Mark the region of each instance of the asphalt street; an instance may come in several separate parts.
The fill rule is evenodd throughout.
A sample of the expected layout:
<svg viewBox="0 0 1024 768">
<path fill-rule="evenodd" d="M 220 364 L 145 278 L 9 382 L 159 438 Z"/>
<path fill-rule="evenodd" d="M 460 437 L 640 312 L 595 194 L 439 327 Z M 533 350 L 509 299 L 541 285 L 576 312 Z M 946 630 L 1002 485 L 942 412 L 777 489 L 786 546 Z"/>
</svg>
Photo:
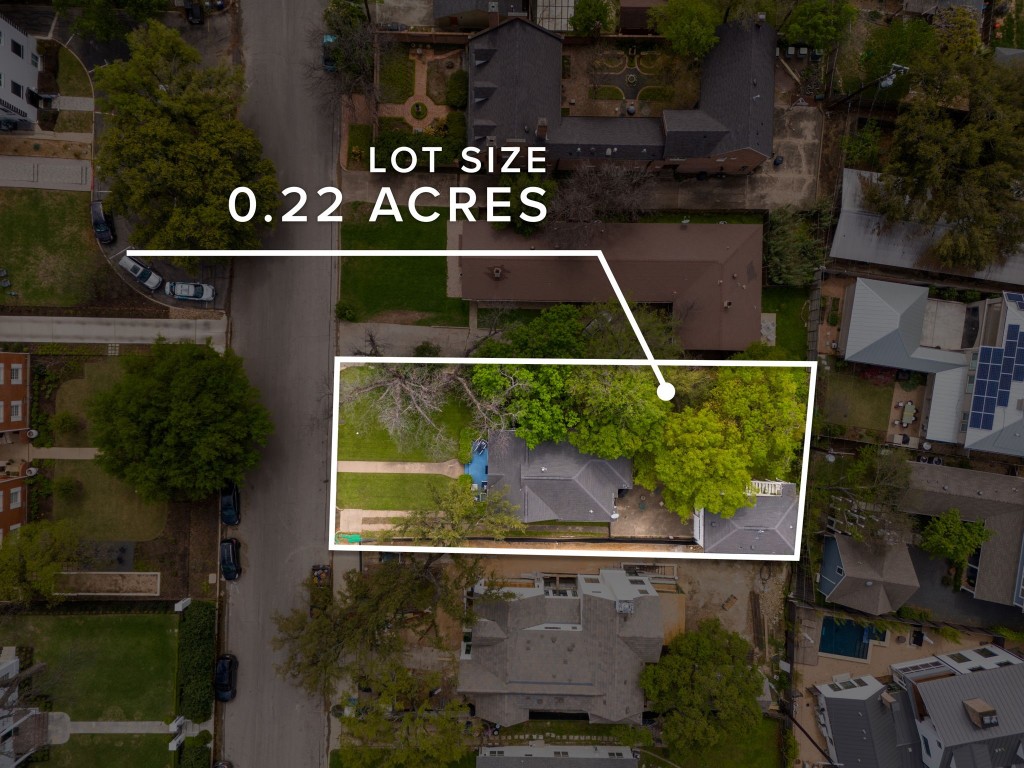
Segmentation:
<svg viewBox="0 0 1024 768">
<path fill-rule="evenodd" d="M 314 564 L 327 562 L 327 503 L 330 446 L 331 364 L 334 352 L 333 307 L 337 290 L 337 273 L 334 259 L 296 257 L 237 259 L 231 301 L 232 347 L 244 358 L 246 369 L 276 424 L 259 468 L 250 474 L 243 489 L 243 519 L 237 533 L 243 545 L 244 576 L 228 586 L 222 647 L 238 656 L 240 663 L 238 697 L 223 708 L 219 756 L 238 766 L 268 768 L 326 766 L 328 722 L 324 704 L 282 679 L 274 669 L 283 655 L 270 647 L 275 633 L 273 615 L 306 606 L 301 584 Z M 335 184 L 335 122 L 306 87 L 308 70 L 301 62 L 317 53 L 309 47 L 309 29 L 318 26 L 324 0 L 295 0 L 287 4 L 268 0 L 245 0 L 241 21 L 244 60 L 249 91 L 241 119 L 255 130 L 276 166 L 281 187 L 300 186 L 314 198 L 319 187 Z M 334 225 L 310 222 L 282 225 L 265 240 L 266 248 L 325 249 L 337 246 Z M 356 559 L 335 560 L 335 567 L 354 567 Z"/>
</svg>

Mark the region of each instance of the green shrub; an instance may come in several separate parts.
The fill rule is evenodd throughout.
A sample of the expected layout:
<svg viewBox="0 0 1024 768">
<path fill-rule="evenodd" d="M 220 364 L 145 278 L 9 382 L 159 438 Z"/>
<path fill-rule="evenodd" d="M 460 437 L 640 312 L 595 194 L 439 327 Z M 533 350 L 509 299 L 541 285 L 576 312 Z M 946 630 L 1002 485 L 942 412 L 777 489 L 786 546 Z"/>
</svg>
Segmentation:
<svg viewBox="0 0 1024 768">
<path fill-rule="evenodd" d="M 213 603 L 194 601 L 182 614 L 179 630 L 179 714 L 196 723 L 206 722 L 213 712 L 213 676 L 216 653 L 216 609 Z"/>
<path fill-rule="evenodd" d="M 336 319 L 351 322 L 357 322 L 359 315 L 357 309 L 350 303 L 340 299 L 336 304 L 335 309 L 335 313 Z"/>
<path fill-rule="evenodd" d="M 948 641 L 954 643 L 959 643 L 961 639 L 961 636 L 959 631 L 953 627 L 949 626 L 942 626 L 937 629 L 939 636 Z"/>
<path fill-rule="evenodd" d="M 68 477 L 62 477 L 55 480 L 52 485 L 54 495 L 63 502 L 70 502 L 79 499 L 82 493 L 82 485 L 80 481 L 74 478 Z"/>
<path fill-rule="evenodd" d="M 82 419 L 76 414 L 66 411 L 62 411 L 55 414 L 50 421 L 51 428 L 56 435 L 76 435 L 81 433 L 84 425 Z"/>
<path fill-rule="evenodd" d="M 441 356 L 441 348 L 438 344 L 428 341 L 423 341 L 414 348 L 413 355 L 416 357 L 437 357 Z"/>
<path fill-rule="evenodd" d="M 459 440 L 457 456 L 458 461 L 463 464 L 468 464 L 472 458 L 472 446 L 476 439 L 479 435 L 479 431 L 470 427 L 462 428 L 459 436 Z"/>
<path fill-rule="evenodd" d="M 184 740 L 180 754 L 179 768 L 209 768 L 211 760 L 211 752 L 209 746 L 212 740 L 211 734 L 205 730 L 195 737 L 189 737 Z"/>
<path fill-rule="evenodd" d="M 468 73 L 464 70 L 457 70 L 448 79 L 446 86 L 445 103 L 451 108 L 457 110 L 462 110 L 466 108 L 468 101 Z"/>
<path fill-rule="evenodd" d="M 834 311 L 830 311 L 828 315 L 827 321 L 829 325 L 835 327 L 839 325 L 840 318 L 838 312 Z"/>
<path fill-rule="evenodd" d="M 911 621 L 922 622 L 931 620 L 931 610 L 924 608 L 920 608 L 908 605 L 905 605 L 897 610 L 897 616 L 902 619 L 906 619 Z"/>
</svg>

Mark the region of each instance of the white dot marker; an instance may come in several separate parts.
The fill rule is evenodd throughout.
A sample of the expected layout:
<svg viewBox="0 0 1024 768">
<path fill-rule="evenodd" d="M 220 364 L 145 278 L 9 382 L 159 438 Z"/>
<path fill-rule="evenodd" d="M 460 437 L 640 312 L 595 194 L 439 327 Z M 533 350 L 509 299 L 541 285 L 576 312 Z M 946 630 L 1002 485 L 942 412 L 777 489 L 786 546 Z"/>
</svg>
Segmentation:
<svg viewBox="0 0 1024 768">
<path fill-rule="evenodd" d="M 265 222 L 270 223 L 273 219 L 272 215 L 268 214 L 264 216 Z"/>
<path fill-rule="evenodd" d="M 658 385 L 657 394 L 660 399 L 664 401 L 671 401 L 675 395 L 675 386 L 671 383 L 666 381 Z"/>
</svg>

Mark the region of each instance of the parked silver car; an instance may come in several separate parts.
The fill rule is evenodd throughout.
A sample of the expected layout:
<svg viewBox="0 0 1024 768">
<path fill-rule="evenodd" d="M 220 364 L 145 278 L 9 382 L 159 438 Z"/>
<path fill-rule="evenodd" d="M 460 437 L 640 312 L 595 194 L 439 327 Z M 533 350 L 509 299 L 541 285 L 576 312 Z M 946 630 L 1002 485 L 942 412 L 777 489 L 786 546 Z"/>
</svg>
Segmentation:
<svg viewBox="0 0 1024 768">
<path fill-rule="evenodd" d="M 195 301 L 212 301 L 216 295 L 215 289 L 212 285 L 195 282 L 167 282 L 165 286 L 165 291 L 166 295 L 175 299 Z"/>
<path fill-rule="evenodd" d="M 127 271 L 140 283 L 152 291 L 157 290 L 164 282 L 162 277 L 131 256 L 123 255 L 118 264 Z"/>
</svg>

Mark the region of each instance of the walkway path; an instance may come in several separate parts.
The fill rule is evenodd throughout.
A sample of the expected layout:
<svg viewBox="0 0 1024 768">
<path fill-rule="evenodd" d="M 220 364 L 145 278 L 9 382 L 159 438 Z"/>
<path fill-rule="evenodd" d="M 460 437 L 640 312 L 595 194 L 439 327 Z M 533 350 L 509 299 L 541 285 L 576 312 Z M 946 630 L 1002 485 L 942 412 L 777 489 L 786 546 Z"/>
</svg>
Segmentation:
<svg viewBox="0 0 1024 768">
<path fill-rule="evenodd" d="M 90 191 L 92 186 L 92 174 L 91 161 L 85 160 L 8 156 L 0 156 L 0 187 L 19 188 L 32 188 L 69 191 Z"/>
<path fill-rule="evenodd" d="M 72 735 L 93 734 L 163 734 L 170 741 L 174 735 L 170 729 L 170 723 L 159 721 L 72 721 L 65 712 L 51 712 L 48 717 L 48 743 L 52 745 L 66 744 Z M 185 719 L 181 732 L 186 736 L 194 736 L 205 730 L 213 733 L 214 726 L 212 718 L 203 723 L 195 723 Z"/>
<path fill-rule="evenodd" d="M 397 474 L 428 474 L 443 475 L 457 480 L 464 472 L 464 465 L 453 459 L 443 462 L 400 462 L 378 461 L 337 461 L 337 472 L 366 473 Z"/>
<path fill-rule="evenodd" d="M 59 96 L 54 100 L 54 108 L 59 110 L 91 112 L 95 110 L 95 102 L 93 98 L 89 97 Z"/>
<path fill-rule="evenodd" d="M 488 330 L 474 330 L 469 328 L 437 327 L 379 323 L 357 323 L 339 322 L 337 342 L 339 354 L 346 356 L 365 351 L 368 333 L 373 335 L 381 355 L 390 356 L 411 356 L 418 345 L 426 341 L 440 346 L 442 356 L 463 357 L 474 344 L 488 335 Z M 4 334 L 0 330 L 0 339 Z"/>
<path fill-rule="evenodd" d="M 210 339 L 215 350 L 222 351 L 226 348 L 228 326 L 226 318 L 212 319 L 160 319 L 6 316 L 0 318 L 0 340 L 14 342 L 37 343 L 95 343 L 150 344 L 160 337 L 172 342 L 181 340 L 203 343 Z"/>
<path fill-rule="evenodd" d="M 402 104 L 378 104 L 378 115 L 382 117 L 395 117 L 404 119 L 415 129 L 423 130 L 430 127 L 435 121 L 445 119 L 451 109 L 443 105 L 437 105 L 427 94 L 428 62 L 437 59 L 442 59 L 447 56 L 417 55 L 410 51 L 409 57 L 414 63 L 414 93 Z M 423 118 L 414 118 L 412 112 L 413 105 L 417 103 L 423 104 L 427 111 Z"/>
<path fill-rule="evenodd" d="M 91 447 L 35 447 L 31 442 L 18 442 L 0 444 L 0 461 L 30 461 L 46 459 L 67 460 L 94 460 L 99 452 L 97 448 Z"/>
<path fill-rule="evenodd" d="M 410 515 L 410 511 L 388 510 L 372 510 L 345 508 L 339 508 L 336 512 L 336 516 L 334 528 L 336 532 L 361 534 L 370 531 L 376 531 L 394 528 L 393 519 Z"/>
</svg>

